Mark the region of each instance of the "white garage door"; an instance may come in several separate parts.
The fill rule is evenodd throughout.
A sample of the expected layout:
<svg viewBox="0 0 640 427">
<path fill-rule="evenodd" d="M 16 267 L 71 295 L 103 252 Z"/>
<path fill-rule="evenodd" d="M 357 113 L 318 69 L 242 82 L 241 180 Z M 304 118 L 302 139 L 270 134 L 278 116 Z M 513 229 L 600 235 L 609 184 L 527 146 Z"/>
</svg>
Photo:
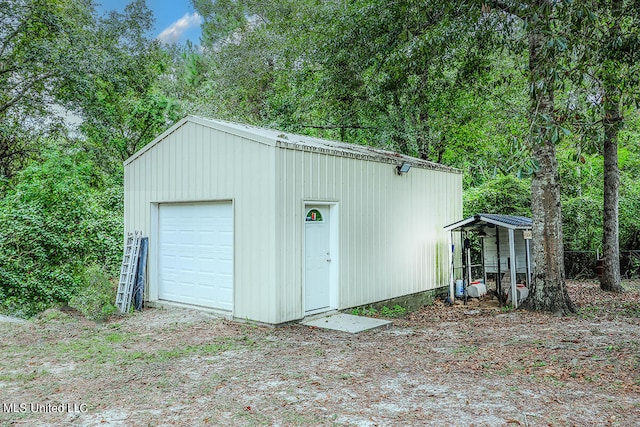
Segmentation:
<svg viewBox="0 0 640 427">
<path fill-rule="evenodd" d="M 159 299 L 232 311 L 233 307 L 233 224 L 231 203 L 196 203 L 192 204 L 160 204 L 158 222 L 159 230 L 158 243 L 159 265 Z"/>
</svg>

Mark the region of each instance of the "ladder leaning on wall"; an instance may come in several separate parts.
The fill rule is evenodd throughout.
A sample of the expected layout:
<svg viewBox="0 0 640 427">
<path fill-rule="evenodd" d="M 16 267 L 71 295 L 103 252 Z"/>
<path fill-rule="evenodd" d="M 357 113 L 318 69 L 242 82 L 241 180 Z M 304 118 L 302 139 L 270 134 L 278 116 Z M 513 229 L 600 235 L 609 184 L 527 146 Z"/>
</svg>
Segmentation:
<svg viewBox="0 0 640 427">
<path fill-rule="evenodd" d="M 116 307 L 123 313 L 129 312 L 131 304 L 133 289 L 137 276 L 137 270 L 142 232 L 137 231 L 133 233 L 128 233 L 125 245 L 120 277 L 116 297 Z"/>
</svg>

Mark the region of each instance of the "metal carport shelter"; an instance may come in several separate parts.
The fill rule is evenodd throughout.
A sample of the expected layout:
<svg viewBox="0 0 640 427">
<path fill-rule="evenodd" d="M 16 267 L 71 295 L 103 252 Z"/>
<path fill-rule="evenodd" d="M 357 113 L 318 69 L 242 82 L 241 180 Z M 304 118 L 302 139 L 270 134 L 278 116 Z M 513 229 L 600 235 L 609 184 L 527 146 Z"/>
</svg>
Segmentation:
<svg viewBox="0 0 640 427">
<path fill-rule="evenodd" d="M 516 276 L 518 269 L 526 274 L 526 286 L 530 287 L 532 270 L 531 266 L 530 245 L 532 222 L 530 218 L 518 216 L 497 214 L 477 214 L 444 227 L 445 231 L 449 231 L 450 246 L 451 250 L 449 263 L 451 267 L 450 276 L 450 300 L 454 302 L 455 294 L 454 285 L 455 281 L 454 266 L 454 258 L 456 254 L 453 233 L 458 231 L 462 236 L 461 242 L 471 233 L 475 233 L 479 237 L 483 238 L 483 249 L 482 258 L 483 276 L 486 276 L 488 266 L 491 273 L 497 273 L 496 282 L 499 294 L 501 293 L 500 272 L 510 270 L 511 293 L 514 306 L 518 307 Z M 463 278 L 468 285 L 471 281 L 470 256 L 470 249 L 463 244 L 467 258 L 467 273 L 463 272 Z M 500 252 L 505 253 L 504 247 L 502 251 L 500 250 L 506 240 L 508 244 L 508 258 L 502 257 Z M 486 263 L 486 259 L 493 255 L 493 263 Z M 485 244 L 487 240 L 495 241 L 495 245 Z M 459 252 L 461 256 L 465 256 L 464 252 Z"/>
</svg>

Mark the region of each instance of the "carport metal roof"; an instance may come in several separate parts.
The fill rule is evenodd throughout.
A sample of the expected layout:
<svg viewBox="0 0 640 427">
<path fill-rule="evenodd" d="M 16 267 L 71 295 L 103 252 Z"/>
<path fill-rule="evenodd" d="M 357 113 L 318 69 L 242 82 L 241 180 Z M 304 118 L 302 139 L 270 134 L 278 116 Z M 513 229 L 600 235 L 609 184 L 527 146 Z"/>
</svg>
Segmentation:
<svg viewBox="0 0 640 427">
<path fill-rule="evenodd" d="M 454 232 L 471 232 L 481 230 L 484 226 L 495 227 L 502 227 L 508 230 L 509 250 L 509 256 L 512 261 L 516 259 L 515 251 L 514 234 L 515 230 L 532 230 L 532 219 L 520 216 L 497 214 L 477 214 L 444 227 L 444 230 L 450 232 L 450 240 L 452 251 L 450 255 L 451 274 L 450 275 L 450 298 L 452 302 L 455 298 L 454 287 L 453 256 L 453 239 L 451 235 Z M 530 286 L 531 280 L 531 269 L 529 259 L 529 241 L 530 237 L 525 238 L 527 255 L 527 285 Z M 517 295 L 516 284 L 516 268 L 510 269 L 512 295 Z M 466 280 L 468 284 L 471 282 L 471 270 L 468 268 Z M 470 253 L 467 247 L 467 265 L 470 265 Z M 513 301 L 515 307 L 518 308 L 518 298 L 514 296 Z M 498 284 L 501 279 L 498 276 Z M 498 240 L 495 244 L 499 245 Z M 483 270 L 484 268 L 484 259 L 483 261 Z"/>
<path fill-rule="evenodd" d="M 479 225 L 486 225 L 490 224 L 514 230 L 519 229 L 524 230 L 532 228 L 532 221 L 530 218 L 512 215 L 494 214 L 477 214 L 444 227 L 445 231 L 466 231 L 475 228 Z"/>
</svg>

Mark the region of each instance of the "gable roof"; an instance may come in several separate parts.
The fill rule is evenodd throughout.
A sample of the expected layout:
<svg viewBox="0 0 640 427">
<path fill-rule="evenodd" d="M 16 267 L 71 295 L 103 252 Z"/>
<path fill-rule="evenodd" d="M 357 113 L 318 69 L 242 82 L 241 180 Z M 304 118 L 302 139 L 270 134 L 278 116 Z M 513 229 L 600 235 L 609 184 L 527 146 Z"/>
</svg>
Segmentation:
<svg viewBox="0 0 640 427">
<path fill-rule="evenodd" d="M 409 163 L 413 167 L 441 170 L 449 172 L 461 174 L 461 170 L 447 166 L 390 151 L 363 145 L 351 144 L 301 135 L 288 133 L 266 128 L 189 115 L 185 117 L 125 161 L 125 166 L 135 160 L 168 136 L 176 131 L 187 123 L 195 123 L 203 126 L 270 146 L 301 151 L 311 151 L 343 157 L 347 157 L 393 164 Z"/>
<path fill-rule="evenodd" d="M 532 229 L 532 220 L 529 218 L 520 216 L 497 214 L 477 214 L 444 227 L 445 231 L 464 230 L 468 230 L 474 228 L 479 225 L 486 225 L 490 224 L 510 229 Z"/>
</svg>

